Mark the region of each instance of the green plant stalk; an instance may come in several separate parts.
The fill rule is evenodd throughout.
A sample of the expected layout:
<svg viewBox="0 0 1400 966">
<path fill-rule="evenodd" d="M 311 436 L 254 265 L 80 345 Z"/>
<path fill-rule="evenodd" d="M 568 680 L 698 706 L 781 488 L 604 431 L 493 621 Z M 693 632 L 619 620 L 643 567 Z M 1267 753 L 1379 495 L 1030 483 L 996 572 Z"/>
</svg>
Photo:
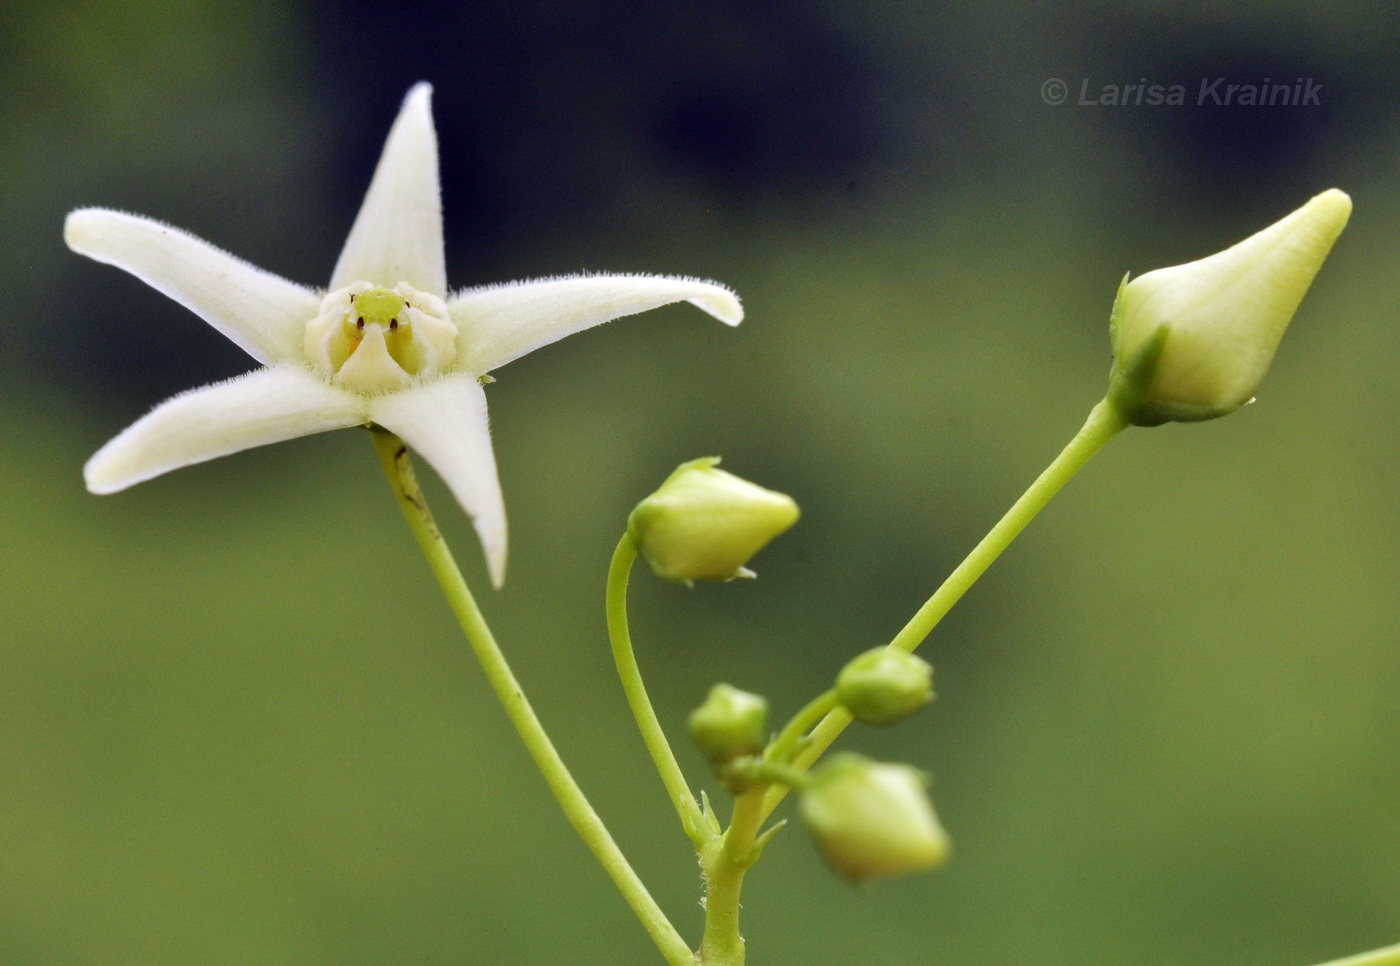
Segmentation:
<svg viewBox="0 0 1400 966">
<path fill-rule="evenodd" d="M 730 825 L 723 836 L 712 840 L 701 852 L 701 863 L 705 878 L 705 928 L 697 962 L 703 966 L 744 966 L 746 949 L 739 927 L 740 897 L 745 874 L 756 858 L 755 847 L 758 831 L 763 821 L 764 792 L 761 788 L 736 796 Z"/>
<path fill-rule="evenodd" d="M 695 955 L 655 902 L 614 841 L 563 762 L 525 696 L 493 636 L 433 518 L 417 482 L 406 446 L 397 436 L 377 427 L 371 430 L 376 452 L 409 526 L 501 704 L 574 829 L 596 857 L 671 966 L 694 966 Z"/>
<path fill-rule="evenodd" d="M 1400 944 L 1398 944 L 1321 964 L 1319 966 L 1400 966 Z"/>
<path fill-rule="evenodd" d="M 808 776 L 786 764 L 764 758 L 744 757 L 728 764 L 721 769 L 721 777 L 731 788 L 736 781 L 741 788 L 756 788 L 774 783 L 782 783 L 799 790 L 808 784 Z"/>
<path fill-rule="evenodd" d="M 892 640 L 888 646 L 908 652 L 914 651 L 954 605 L 1071 478 L 1110 440 L 1128 425 L 1121 411 L 1108 397 L 1092 409 L 1085 423 L 1075 436 Z M 836 707 L 810 732 L 807 742 L 794 758 L 793 764 L 801 769 L 809 768 L 854 719 L 844 708 Z M 785 786 L 772 786 L 767 792 L 761 817 L 765 819 L 788 792 Z"/>
<path fill-rule="evenodd" d="M 764 753 L 764 761 L 788 763 L 798 750 L 800 741 L 806 733 L 838 705 L 837 690 L 831 689 L 811 701 L 792 718 Z"/>
<path fill-rule="evenodd" d="M 619 676 L 630 707 L 644 741 L 685 831 L 698 850 L 702 847 L 708 831 L 695 798 L 681 770 L 649 699 L 633 649 L 627 615 L 627 593 L 631 570 L 638 554 L 636 546 L 629 535 L 624 533 L 613 555 L 608 575 L 606 594 L 606 620 L 613 653 Z"/>
</svg>

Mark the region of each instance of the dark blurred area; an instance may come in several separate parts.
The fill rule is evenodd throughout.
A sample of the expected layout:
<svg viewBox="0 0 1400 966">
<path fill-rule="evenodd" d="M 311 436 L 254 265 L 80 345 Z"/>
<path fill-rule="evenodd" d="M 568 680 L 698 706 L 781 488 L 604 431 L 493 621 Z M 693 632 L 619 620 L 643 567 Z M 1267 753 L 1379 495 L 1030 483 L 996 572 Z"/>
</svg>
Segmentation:
<svg viewBox="0 0 1400 966">
<path fill-rule="evenodd" d="M 456 122 L 443 128 L 444 175 L 474 219 L 457 227 L 452 239 L 456 250 L 479 257 L 508 243 L 569 227 L 614 230 L 629 218 L 667 216 L 666 212 L 636 211 L 638 187 L 658 183 L 662 189 L 703 197 L 728 210 L 799 206 L 848 190 L 884 145 L 881 63 L 875 52 L 803 3 L 705 3 L 686 5 L 604 2 L 582 6 L 562 2 L 514 5 L 422 5 L 404 12 L 388 3 L 322 4 L 312 15 L 360 23 L 382 40 L 371 64 L 359 56 L 364 39 L 354 31 L 336 33 L 320 52 L 326 76 L 342 102 L 339 113 L 351 125 L 372 106 L 388 117 L 396 105 L 389 91 L 405 89 L 419 77 L 436 77 L 439 114 Z M 376 159 L 368 139 L 360 150 L 342 153 L 344 183 L 349 184 Z"/>
<path fill-rule="evenodd" d="M 1374 4 L 975 3 L 463 3 L 9 0 L 0 12 L 0 273 L 22 293 L 0 335 L 0 498 L 8 523 L 0 547 L 0 966 L 114 964 L 638 963 L 660 961 L 554 807 L 490 697 L 403 531 L 362 433 L 344 431 L 214 461 L 100 500 L 81 491 L 81 464 L 98 445 L 171 393 L 249 370 L 253 362 L 206 325 L 135 279 L 66 251 L 61 220 L 74 206 L 101 205 L 161 218 L 299 283 L 325 284 L 404 93 L 419 79 L 434 83 L 450 283 L 462 286 L 578 270 L 692 274 L 733 285 L 749 316 L 736 332 L 679 306 L 580 335 L 505 367 L 488 393 L 512 532 L 510 583 L 482 604 L 567 759 L 681 931 L 698 936 L 696 872 L 613 681 L 600 610 L 605 563 L 631 506 L 683 459 L 723 454 L 726 468 L 797 496 L 804 521 L 755 562 L 760 581 L 685 591 L 634 578 L 633 629 L 661 720 L 680 743 L 685 714 L 717 679 L 767 694 L 781 716 L 822 690 L 845 658 L 889 638 L 1067 440 L 1104 388 L 1108 307 L 1119 278 L 1218 251 L 1335 184 L 1352 193 L 1357 212 L 1286 340 L 1258 405 L 1218 423 L 1130 432 L 1088 467 L 928 641 L 940 700 L 910 725 L 849 735 L 843 746 L 926 767 L 958 853 L 946 873 L 854 893 L 828 875 L 798 828 L 783 832 L 751 877 L 744 908 L 752 963 L 1310 964 L 1400 939 L 1400 749 L 1397 559 L 1397 286 L 1400 7 Z M 1217 104 L 1199 95 L 1215 78 L 1232 85 L 1310 82 L 1317 103 Z M 434 480 L 437 511 L 475 586 L 487 587 L 470 529 Z M 1182 85 L 1184 104 L 1108 103 L 1107 88 Z M 691 780 L 722 794 L 687 748 Z"/>
</svg>

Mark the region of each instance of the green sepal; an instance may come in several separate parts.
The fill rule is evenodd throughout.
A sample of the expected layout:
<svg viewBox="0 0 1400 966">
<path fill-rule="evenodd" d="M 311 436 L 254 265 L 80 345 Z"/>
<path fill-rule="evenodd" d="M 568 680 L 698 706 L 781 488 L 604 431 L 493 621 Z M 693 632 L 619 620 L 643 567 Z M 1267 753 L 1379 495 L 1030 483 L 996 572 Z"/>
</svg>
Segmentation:
<svg viewBox="0 0 1400 966">
<path fill-rule="evenodd" d="M 723 830 L 719 821 L 715 814 L 707 793 L 703 788 L 701 791 L 701 803 L 702 813 L 706 826 L 715 837 L 721 835 Z"/>
<path fill-rule="evenodd" d="M 740 864 L 745 868 L 750 867 L 759 860 L 764 849 L 772 839 L 787 823 L 788 819 L 784 818 L 773 825 L 759 835 L 755 840 L 747 855 L 743 859 Z"/>
<path fill-rule="evenodd" d="M 701 849 L 709 838 L 713 838 L 713 833 L 710 827 L 714 823 L 713 818 L 706 815 L 704 806 L 696 802 L 692 799 L 688 799 L 681 807 L 681 813 L 683 829 L 687 837 L 697 850 Z"/>
<path fill-rule="evenodd" d="M 662 489 L 668 484 L 691 471 L 698 470 L 707 470 L 718 466 L 722 461 L 721 457 L 708 456 L 697 458 L 680 464 L 666 478 L 658 489 Z"/>
<path fill-rule="evenodd" d="M 1240 406 L 1222 407 L 1208 407 L 1172 402 L 1143 402 L 1170 336 L 1170 329 L 1164 325 L 1158 327 L 1136 355 L 1122 367 L 1116 358 L 1110 376 L 1109 401 L 1131 426 L 1156 427 L 1168 422 L 1197 422 L 1218 418 L 1238 410 Z M 1117 315 L 1117 303 L 1115 303 L 1115 319 Z"/>
<path fill-rule="evenodd" d="M 1136 420 L 1129 420 L 1132 425 L 1147 427 L 1159 426 L 1167 422 L 1200 422 L 1218 418 L 1236 411 L 1243 407 L 1237 406 L 1221 408 L 1193 406 L 1176 403 L 1154 403 L 1141 406 Z"/>
<path fill-rule="evenodd" d="M 1124 275 L 1116 292 L 1110 315 L 1109 326 L 1110 344 L 1115 360 L 1119 354 L 1119 331 L 1123 311 L 1124 293 L 1129 281 L 1131 273 L 1129 272 Z"/>
</svg>

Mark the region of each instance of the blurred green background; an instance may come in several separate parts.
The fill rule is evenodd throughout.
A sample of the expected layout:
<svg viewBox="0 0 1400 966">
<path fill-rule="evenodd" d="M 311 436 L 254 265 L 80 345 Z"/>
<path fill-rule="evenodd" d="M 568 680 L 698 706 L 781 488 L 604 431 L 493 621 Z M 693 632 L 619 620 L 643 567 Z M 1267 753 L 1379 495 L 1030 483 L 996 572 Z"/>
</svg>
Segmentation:
<svg viewBox="0 0 1400 966">
<path fill-rule="evenodd" d="M 416 79 L 435 83 L 451 281 L 461 285 L 577 270 L 680 272 L 725 280 L 744 296 L 749 320 L 735 332 L 679 306 L 575 337 L 502 369 L 489 397 L 512 530 L 510 582 L 483 605 L 567 760 L 681 931 L 698 938 L 698 877 L 613 680 L 601 613 L 604 567 L 630 506 L 684 459 L 720 453 L 727 468 L 798 497 L 805 519 L 756 562 L 759 581 L 687 590 L 636 580 L 633 631 L 662 721 L 674 731 L 716 679 L 766 693 L 784 715 L 824 686 L 846 657 L 887 639 L 1071 435 L 1106 383 L 1106 316 L 1118 278 L 1222 249 L 1334 184 L 1352 192 L 1357 212 L 1290 332 L 1258 404 L 1222 422 L 1128 432 L 1090 465 L 939 628 L 923 652 L 937 666 L 938 703 L 897 730 L 851 730 L 842 745 L 927 767 L 958 854 L 944 873 L 856 892 L 827 873 L 800 828 L 784 832 L 748 883 L 745 927 L 753 964 L 1303 965 L 1400 940 L 1400 711 L 1397 315 L 1400 7 L 1395 4 L 738 2 L 462 3 L 6 0 L 0 22 L 0 272 L 13 296 L 0 348 L 0 966 L 654 963 L 660 959 L 562 818 L 491 699 L 395 510 L 363 433 L 346 431 L 224 458 L 100 500 L 82 490 L 80 466 L 96 447 L 169 393 L 248 370 L 250 362 L 203 323 L 130 277 L 67 253 L 62 215 L 79 204 L 124 208 L 175 223 L 290 279 L 326 280 L 400 99 Z M 1219 76 L 1234 84 L 1306 77 L 1322 85 L 1318 105 L 1244 109 L 1194 103 L 1197 85 Z M 1080 106 L 1079 89 L 1141 82 L 1187 85 L 1185 106 Z M 433 479 L 440 517 L 476 585 L 486 585 L 470 529 Z M 1067 104 L 1040 97 L 1050 77 L 1069 84 Z"/>
</svg>

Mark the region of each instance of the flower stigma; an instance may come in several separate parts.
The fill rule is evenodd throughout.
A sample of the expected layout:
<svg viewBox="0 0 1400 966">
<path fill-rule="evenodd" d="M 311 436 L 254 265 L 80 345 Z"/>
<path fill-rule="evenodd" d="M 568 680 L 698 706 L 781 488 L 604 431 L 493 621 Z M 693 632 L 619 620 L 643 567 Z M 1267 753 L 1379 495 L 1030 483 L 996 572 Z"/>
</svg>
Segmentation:
<svg viewBox="0 0 1400 966">
<path fill-rule="evenodd" d="M 420 377 L 436 376 L 450 366 L 457 354 L 457 326 L 450 320 L 445 300 L 401 282 L 391 289 L 361 281 L 328 293 L 322 301 L 319 314 L 305 325 L 304 349 L 308 362 L 324 377 L 350 391 L 362 393 L 382 393 L 404 388 Z"/>
</svg>

